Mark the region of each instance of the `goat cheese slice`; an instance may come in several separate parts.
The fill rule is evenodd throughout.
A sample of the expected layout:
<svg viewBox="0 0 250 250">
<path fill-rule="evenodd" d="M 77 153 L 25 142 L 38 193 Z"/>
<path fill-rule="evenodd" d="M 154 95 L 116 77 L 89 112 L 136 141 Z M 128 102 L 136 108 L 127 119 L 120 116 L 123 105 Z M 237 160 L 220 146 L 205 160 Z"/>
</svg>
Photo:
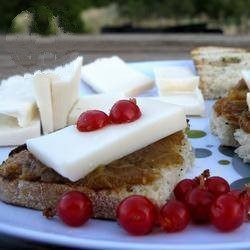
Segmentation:
<svg viewBox="0 0 250 250">
<path fill-rule="evenodd" d="M 46 166 L 53 168 L 56 172 L 72 181 L 76 181 L 84 177 L 100 165 L 104 165 L 123 157 L 176 132 L 186 128 L 186 118 L 182 109 L 178 106 L 145 98 L 138 98 L 137 101 L 143 115 L 137 120 L 131 123 L 115 125 L 109 125 L 99 130 L 88 132 L 79 132 L 74 125 L 50 134 L 38 138 L 27 140 L 27 146 L 29 151 Z"/>
<path fill-rule="evenodd" d="M 69 114 L 68 121 L 68 125 L 72 125 L 76 123 L 77 120 L 81 113 L 86 111 L 89 110 L 100 110 L 109 114 L 111 108 L 116 101 L 123 99 L 127 99 L 121 94 L 98 94 L 94 95 L 84 96 L 80 98 L 79 98 L 77 102 L 74 106 Z"/>
<path fill-rule="evenodd" d="M 23 76 L 14 76 L 2 81 L 0 87 L 0 114 L 1 114 L 16 118 L 20 127 L 28 127 L 36 113 L 36 104 L 33 91 L 32 82 L 32 74 L 26 74 Z"/>
<path fill-rule="evenodd" d="M 155 97 L 161 100 L 173 104 L 181 106 L 184 110 L 186 115 L 198 115 L 202 116 L 205 112 L 205 104 L 203 96 L 199 88 L 199 76 L 194 75 L 194 74 L 190 68 L 185 66 L 169 66 L 167 67 L 159 67 L 154 69 L 155 77 L 159 95 L 161 97 Z"/>
<path fill-rule="evenodd" d="M 205 113 L 205 104 L 203 96 L 199 88 L 198 90 L 198 87 L 195 91 L 191 92 L 167 92 L 162 96 L 156 97 L 152 97 L 152 99 L 154 99 L 172 104 L 178 105 L 178 106 L 182 107 L 186 115 L 195 116 L 203 116 Z"/>
<path fill-rule="evenodd" d="M 25 143 L 27 139 L 33 138 L 37 137 L 41 135 L 40 122 L 40 120 L 38 116 L 34 117 L 28 126 L 22 127 L 20 127 L 17 123 L 17 122 L 16 118 L 5 115 L 0 114 L 0 146 L 10 146 L 21 145 Z"/>
<path fill-rule="evenodd" d="M 34 88 L 42 122 L 42 125 L 44 133 L 49 133 L 67 126 L 67 121 L 69 113 L 72 108 L 77 101 L 79 94 L 79 90 L 81 70 L 83 58 L 79 57 L 73 61 L 63 66 L 60 66 L 52 70 L 51 69 L 36 73 L 34 79 Z"/>
<path fill-rule="evenodd" d="M 82 72 L 81 74 L 84 82 L 94 89 L 98 93 L 109 93 L 116 92 L 121 93 L 127 96 L 136 96 L 142 92 L 153 87 L 153 80 L 147 76 L 140 72 L 130 67 L 120 58 L 115 56 L 108 58 L 104 58 L 98 59 L 92 63 L 89 64 L 82 67 Z"/>
<path fill-rule="evenodd" d="M 52 108 L 51 87 L 51 78 L 50 74 L 43 73 L 39 71 L 35 73 L 33 86 L 34 88 L 34 92 L 36 100 L 40 115 L 42 126 L 43 133 L 46 134 L 53 132 L 54 127 L 53 126 L 53 112 Z"/>
<path fill-rule="evenodd" d="M 168 92 L 185 91 L 191 92 L 198 88 L 199 84 L 199 76 L 194 75 L 190 68 L 189 67 L 181 66 L 169 66 L 165 67 L 158 67 L 154 69 L 154 71 L 156 82 L 157 87 L 159 91 L 159 94 L 162 95 L 162 90 L 163 92 L 167 91 Z"/>
</svg>

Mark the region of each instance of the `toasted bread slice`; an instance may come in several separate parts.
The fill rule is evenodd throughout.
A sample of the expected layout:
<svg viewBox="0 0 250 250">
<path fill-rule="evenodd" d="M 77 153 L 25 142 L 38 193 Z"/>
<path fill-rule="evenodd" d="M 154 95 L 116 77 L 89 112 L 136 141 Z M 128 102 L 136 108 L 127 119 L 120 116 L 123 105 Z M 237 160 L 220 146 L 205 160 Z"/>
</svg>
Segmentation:
<svg viewBox="0 0 250 250">
<path fill-rule="evenodd" d="M 9 157 L 0 167 L 0 199 L 5 202 L 15 205 L 41 210 L 48 208 L 54 208 L 62 195 L 68 191 L 77 190 L 82 192 L 88 195 L 92 201 L 94 209 L 94 218 L 115 219 L 115 211 L 117 206 L 122 199 L 131 195 L 136 194 L 144 195 L 160 206 L 168 199 L 175 185 L 185 173 L 188 168 L 192 167 L 194 156 L 191 147 L 184 133 L 180 131 L 129 155 L 106 166 L 101 166 L 79 181 L 73 182 L 61 176 L 34 158 L 26 148 L 17 149 L 11 153 Z"/>
<path fill-rule="evenodd" d="M 200 77 L 200 87 L 203 93 L 205 99 L 215 99 L 226 96 L 228 92 L 232 87 L 236 85 L 241 78 L 241 70 L 250 68 L 250 53 L 245 50 L 240 48 L 222 47 L 200 47 L 192 50 L 191 54 L 194 61 L 197 73 Z"/>
</svg>

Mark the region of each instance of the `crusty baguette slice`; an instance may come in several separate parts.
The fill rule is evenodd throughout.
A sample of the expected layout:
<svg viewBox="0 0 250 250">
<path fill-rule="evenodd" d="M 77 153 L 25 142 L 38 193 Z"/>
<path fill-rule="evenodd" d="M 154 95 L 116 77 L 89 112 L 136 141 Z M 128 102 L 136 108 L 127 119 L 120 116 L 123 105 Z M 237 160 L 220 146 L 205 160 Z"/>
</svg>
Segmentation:
<svg viewBox="0 0 250 250">
<path fill-rule="evenodd" d="M 191 54 L 194 61 L 197 73 L 200 77 L 200 87 L 205 99 L 215 99 L 226 96 L 227 92 L 241 79 L 241 70 L 250 68 L 250 53 L 245 50 L 240 48 L 220 47 L 200 47 L 192 50 Z"/>
<path fill-rule="evenodd" d="M 96 191 L 86 188 L 86 186 L 66 184 L 47 183 L 39 181 L 29 181 L 18 178 L 10 179 L 0 176 L 0 200 L 11 204 L 39 210 L 43 210 L 47 208 L 55 208 L 59 198 L 65 193 L 72 190 L 77 190 L 86 193 L 92 201 L 94 209 L 94 217 L 106 219 L 115 219 L 115 213 L 118 203 L 124 198 L 134 194 L 138 194 L 146 196 L 156 204 L 160 206 L 168 199 L 175 185 L 189 168 L 192 166 L 194 158 L 191 146 L 185 136 L 182 142 L 180 153 L 183 159 L 183 165 L 174 165 L 170 167 L 162 168 L 159 176 L 153 183 L 145 185 L 142 184 L 118 189 Z"/>
</svg>

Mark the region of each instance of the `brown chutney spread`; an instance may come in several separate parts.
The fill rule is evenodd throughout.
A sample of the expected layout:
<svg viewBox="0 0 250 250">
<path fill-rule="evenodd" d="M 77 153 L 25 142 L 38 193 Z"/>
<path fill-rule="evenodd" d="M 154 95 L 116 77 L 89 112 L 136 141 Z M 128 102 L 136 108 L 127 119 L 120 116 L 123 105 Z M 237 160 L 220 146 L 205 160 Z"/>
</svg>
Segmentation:
<svg viewBox="0 0 250 250">
<path fill-rule="evenodd" d="M 76 182 L 72 182 L 58 174 L 52 169 L 44 165 L 39 161 L 26 149 L 14 152 L 0 167 L 0 176 L 1 176 L 7 179 L 20 179 L 30 181 L 36 181 L 50 183 L 59 183 L 74 186 L 83 185 L 93 190 L 112 189 L 112 190 L 121 188 L 125 186 L 128 188 L 133 185 L 140 184 L 150 184 L 159 176 L 160 172 L 163 168 L 176 167 L 180 167 L 184 162 L 181 152 L 184 141 L 184 135 L 183 131 L 179 131 L 152 144 L 142 149 L 128 155 L 107 165 L 98 167 L 84 178 Z"/>
<path fill-rule="evenodd" d="M 250 115 L 246 115 L 248 112 L 248 108 L 247 104 L 246 97 L 247 92 L 249 92 L 248 88 L 244 80 L 240 80 L 238 84 L 230 90 L 227 96 L 216 101 L 214 105 L 214 110 L 218 116 L 221 116 L 226 119 L 227 122 L 236 129 L 240 128 L 244 129 L 245 132 L 249 131 L 250 133 Z"/>
</svg>

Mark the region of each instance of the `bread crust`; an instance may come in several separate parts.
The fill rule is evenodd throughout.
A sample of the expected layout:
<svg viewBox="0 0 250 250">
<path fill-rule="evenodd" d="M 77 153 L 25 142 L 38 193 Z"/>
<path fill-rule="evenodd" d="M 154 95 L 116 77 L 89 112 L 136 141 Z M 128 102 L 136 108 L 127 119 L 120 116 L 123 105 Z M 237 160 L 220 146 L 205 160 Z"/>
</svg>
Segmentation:
<svg viewBox="0 0 250 250">
<path fill-rule="evenodd" d="M 55 208 L 57 204 L 60 197 L 64 194 L 70 191 L 79 191 L 85 193 L 91 200 L 93 205 L 94 211 L 93 216 L 94 218 L 111 219 L 115 219 L 115 212 L 117 206 L 122 199 L 118 196 L 112 195 L 107 191 L 94 192 L 94 191 L 81 186 L 77 187 L 73 187 L 63 184 L 46 183 L 36 182 L 32 182 L 20 180 L 12 180 L 14 181 L 7 180 L 0 176 L 0 199 L 6 203 L 10 203 L 14 205 L 21 206 L 38 210 L 43 210 L 49 208 Z"/>
</svg>

